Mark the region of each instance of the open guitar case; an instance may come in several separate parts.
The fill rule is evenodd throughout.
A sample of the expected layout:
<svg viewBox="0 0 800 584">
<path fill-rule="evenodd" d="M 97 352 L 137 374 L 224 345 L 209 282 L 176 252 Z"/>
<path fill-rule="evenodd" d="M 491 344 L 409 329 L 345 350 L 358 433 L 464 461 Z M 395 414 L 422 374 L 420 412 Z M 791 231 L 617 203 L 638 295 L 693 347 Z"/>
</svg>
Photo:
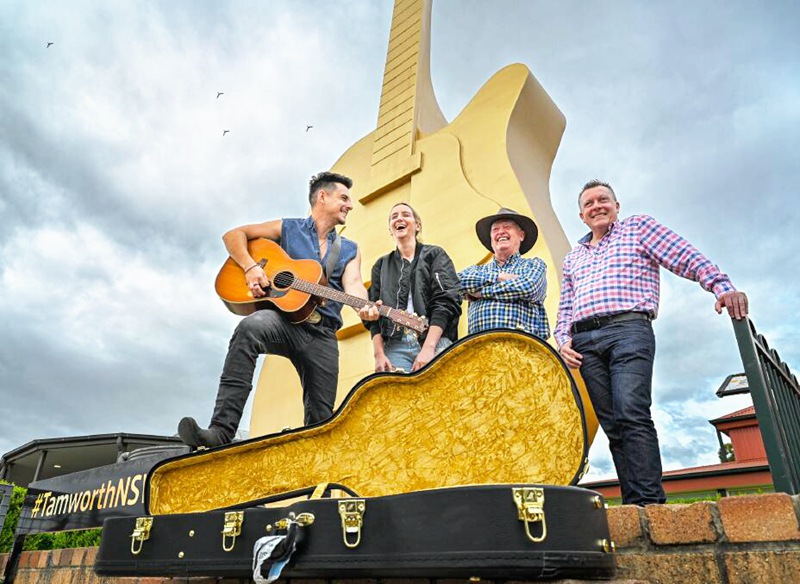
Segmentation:
<svg viewBox="0 0 800 584">
<path fill-rule="evenodd" d="M 574 486 L 586 471 L 588 450 L 584 410 L 574 380 L 556 352 L 542 340 L 520 331 L 493 330 L 462 338 L 414 374 L 377 373 L 355 385 L 332 417 L 325 422 L 162 461 L 151 470 L 146 486 L 147 517 L 107 519 L 94 569 L 101 575 L 194 575 L 238 577 L 361 578 L 399 577 L 552 579 L 569 577 L 610 578 L 615 571 L 604 501 L 598 493 Z"/>
</svg>

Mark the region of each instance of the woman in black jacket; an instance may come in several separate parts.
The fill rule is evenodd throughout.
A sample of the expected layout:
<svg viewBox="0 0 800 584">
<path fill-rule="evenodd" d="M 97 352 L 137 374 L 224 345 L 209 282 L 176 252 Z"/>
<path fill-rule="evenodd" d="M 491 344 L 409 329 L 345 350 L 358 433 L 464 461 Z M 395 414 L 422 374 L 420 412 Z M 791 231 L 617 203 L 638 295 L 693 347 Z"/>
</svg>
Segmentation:
<svg viewBox="0 0 800 584">
<path fill-rule="evenodd" d="M 407 203 L 398 203 L 391 208 L 389 218 L 389 231 L 396 244 L 395 250 L 377 260 L 372 269 L 369 298 L 374 301 L 381 300 L 384 304 L 428 317 L 429 328 L 420 339 L 413 331 L 406 330 L 385 318 L 367 324 L 372 334 L 376 371 L 415 371 L 424 366 L 437 354 L 456 340 L 458 333 L 458 322 L 461 311 L 461 302 L 459 294 L 459 281 L 452 261 L 443 249 L 437 246 L 424 244 L 418 239 L 422 228 L 421 219 L 415 210 Z"/>
</svg>

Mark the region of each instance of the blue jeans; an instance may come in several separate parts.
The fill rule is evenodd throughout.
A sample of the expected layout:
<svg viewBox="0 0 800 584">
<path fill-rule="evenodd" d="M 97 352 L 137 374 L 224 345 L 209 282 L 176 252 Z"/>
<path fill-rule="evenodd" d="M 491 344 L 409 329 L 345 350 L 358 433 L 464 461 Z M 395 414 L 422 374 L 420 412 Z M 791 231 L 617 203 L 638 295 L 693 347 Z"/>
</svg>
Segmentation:
<svg viewBox="0 0 800 584">
<path fill-rule="evenodd" d="M 304 422 L 307 425 L 323 421 L 332 415 L 338 384 L 339 358 L 338 344 L 334 328 L 323 324 L 293 324 L 278 312 L 273 310 L 260 310 L 241 320 L 231 339 L 221 378 L 211 425 L 220 429 L 230 441 L 238 428 L 242 413 L 252 387 L 252 382 L 257 359 L 260 354 L 272 354 L 284 356 L 290 360 L 299 374 L 303 390 Z"/>
<path fill-rule="evenodd" d="M 414 361 L 421 349 L 417 336 L 412 333 L 404 333 L 400 339 L 391 338 L 389 339 L 384 339 L 384 353 L 394 367 L 401 369 L 407 373 L 411 372 Z M 453 343 L 448 337 L 441 337 L 437 343 L 435 350 L 436 355 Z"/>
<path fill-rule="evenodd" d="M 623 503 L 641 505 L 666 502 L 662 484 L 662 468 L 657 433 L 651 416 L 653 363 L 655 352 L 655 340 L 650 320 L 636 320 L 614 323 L 594 330 L 574 334 L 572 348 L 584 356 L 580 370 L 600 424 L 607 437 L 620 484 Z"/>
</svg>

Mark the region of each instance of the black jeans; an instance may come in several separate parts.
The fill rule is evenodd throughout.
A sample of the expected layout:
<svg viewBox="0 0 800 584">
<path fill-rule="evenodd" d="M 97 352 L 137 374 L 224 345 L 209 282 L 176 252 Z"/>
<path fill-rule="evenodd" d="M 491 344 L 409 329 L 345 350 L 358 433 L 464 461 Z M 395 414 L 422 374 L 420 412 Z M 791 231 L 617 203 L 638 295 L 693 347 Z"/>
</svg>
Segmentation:
<svg viewBox="0 0 800 584">
<path fill-rule="evenodd" d="M 258 356 L 262 354 L 271 354 L 284 356 L 290 360 L 299 374 L 303 389 L 304 423 L 308 425 L 325 420 L 332 415 L 338 382 L 339 360 L 338 342 L 333 328 L 319 324 L 293 324 L 275 310 L 260 310 L 241 320 L 232 336 L 222 373 L 211 425 L 220 428 L 228 439 L 232 439 L 238 428 L 242 413 L 252 387 L 253 376 Z"/>
<path fill-rule="evenodd" d="M 651 415 L 652 374 L 655 351 L 655 340 L 650 320 L 635 320 L 610 324 L 594 330 L 573 334 L 573 349 L 584 355 L 580 371 L 599 422 L 609 441 L 609 446 L 619 479 L 623 503 L 641 505 L 666 502 L 662 483 L 662 468 L 657 434 Z"/>
</svg>

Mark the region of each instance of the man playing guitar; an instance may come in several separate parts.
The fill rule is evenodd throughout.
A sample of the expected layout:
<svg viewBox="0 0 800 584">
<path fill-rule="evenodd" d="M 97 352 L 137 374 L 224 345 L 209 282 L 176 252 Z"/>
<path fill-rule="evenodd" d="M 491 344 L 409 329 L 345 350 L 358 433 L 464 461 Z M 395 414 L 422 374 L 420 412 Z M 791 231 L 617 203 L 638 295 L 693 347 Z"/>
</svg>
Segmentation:
<svg viewBox="0 0 800 584">
<path fill-rule="evenodd" d="M 336 332 L 342 325 L 341 313 L 342 303 L 329 300 L 320 305 L 301 322 L 294 323 L 288 315 L 277 310 L 256 310 L 241 320 L 232 336 L 221 376 L 214 410 L 209 428 L 201 428 L 193 418 L 185 417 L 179 423 L 178 432 L 183 442 L 193 447 L 217 447 L 231 442 L 238 428 L 241 416 L 250 392 L 257 359 L 260 354 L 277 354 L 288 358 L 297 370 L 303 387 L 304 421 L 306 425 L 323 421 L 332 415 L 338 380 L 339 356 Z M 324 172 L 311 177 L 309 193 L 311 215 L 304 219 L 285 219 L 241 226 L 227 232 L 222 238 L 231 259 L 242 271 L 248 291 L 253 300 L 270 297 L 272 283 L 267 276 L 269 269 L 265 260 L 255 261 L 247 243 L 262 237 L 276 242 L 294 260 L 312 259 L 324 266 L 329 287 L 365 301 L 368 297 L 361 275 L 361 255 L 356 243 L 338 235 L 334 227 L 344 224 L 353 206 L 349 191 L 353 180 L 340 174 Z M 380 307 L 367 302 L 357 312 L 362 320 L 375 321 L 379 316 Z"/>
</svg>

